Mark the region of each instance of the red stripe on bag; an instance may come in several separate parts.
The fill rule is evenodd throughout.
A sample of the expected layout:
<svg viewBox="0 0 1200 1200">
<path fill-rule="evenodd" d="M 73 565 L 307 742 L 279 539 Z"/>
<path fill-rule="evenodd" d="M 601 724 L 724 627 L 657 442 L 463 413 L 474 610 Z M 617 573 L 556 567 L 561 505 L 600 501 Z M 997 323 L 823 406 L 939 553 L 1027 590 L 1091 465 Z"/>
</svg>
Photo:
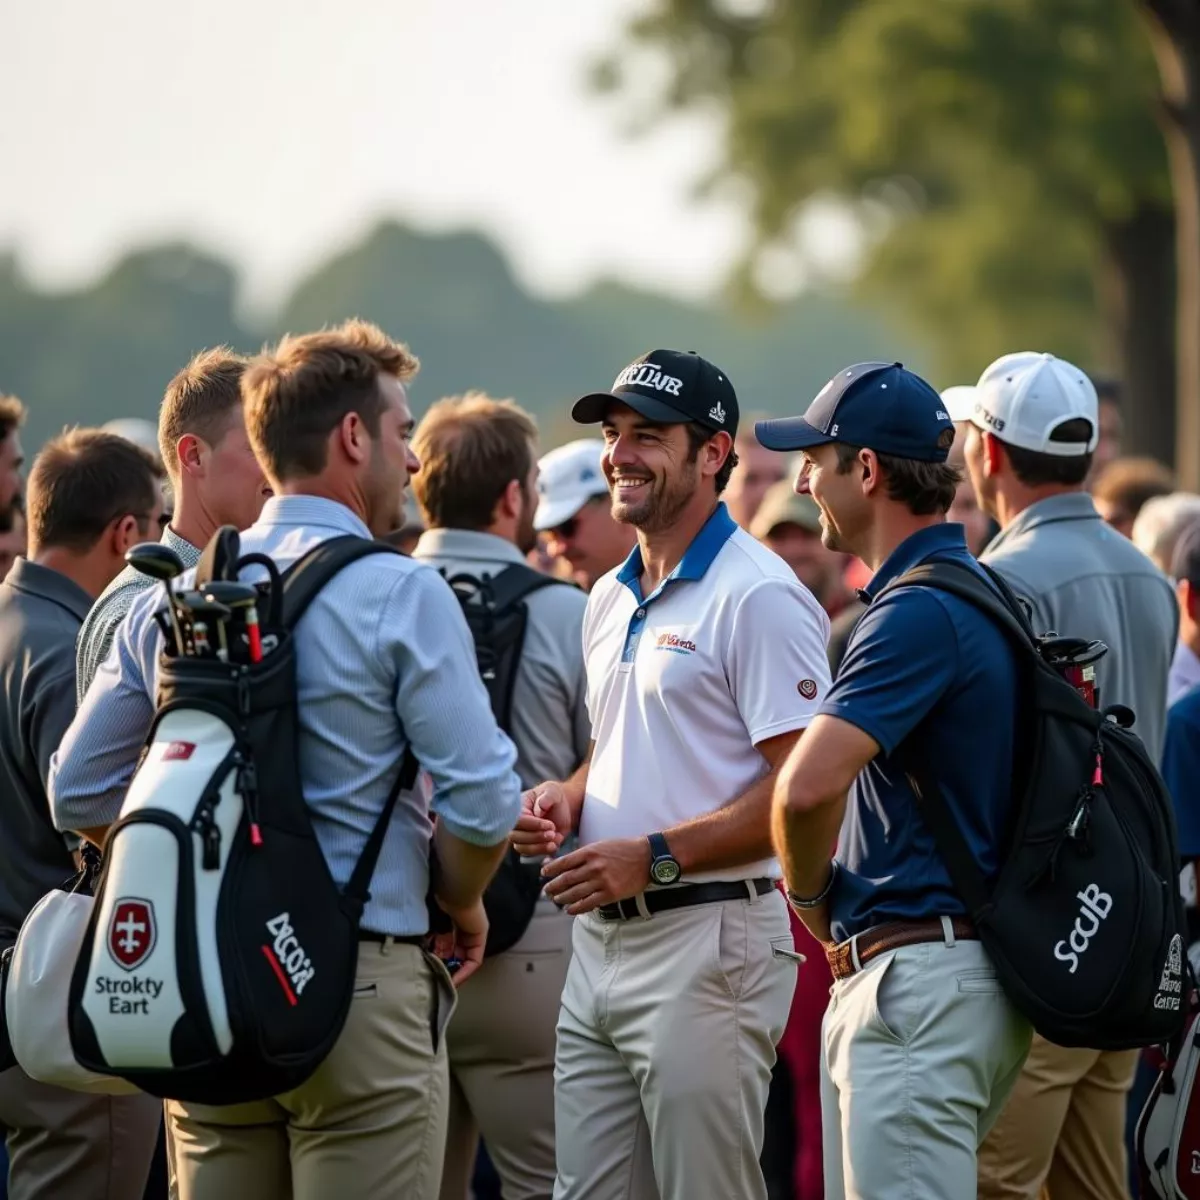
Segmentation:
<svg viewBox="0 0 1200 1200">
<path fill-rule="evenodd" d="M 282 968 L 277 958 L 269 946 L 262 944 L 261 948 L 284 990 L 290 1005 L 296 1006 L 298 1001 Z"/>
</svg>

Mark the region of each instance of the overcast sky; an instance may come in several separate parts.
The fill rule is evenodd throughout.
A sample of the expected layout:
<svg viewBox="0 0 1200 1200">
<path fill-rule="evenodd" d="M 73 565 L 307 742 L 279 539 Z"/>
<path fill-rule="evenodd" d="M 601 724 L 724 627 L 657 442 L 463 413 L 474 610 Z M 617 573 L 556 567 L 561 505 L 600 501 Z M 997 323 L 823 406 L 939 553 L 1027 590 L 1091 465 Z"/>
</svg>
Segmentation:
<svg viewBox="0 0 1200 1200">
<path fill-rule="evenodd" d="M 588 93 L 585 71 L 591 58 L 614 41 L 637 0 L 173 0 L 132 0 L 96 4 L 81 0 L 0 0 L 0 245 L 14 246 L 39 282 L 69 285 L 91 277 L 131 244 L 184 235 L 242 265 L 252 297 L 265 300 L 384 214 L 430 229 L 478 227 L 498 239 L 523 281 L 545 294 L 571 293 L 602 274 L 683 295 L 714 286 L 737 251 L 744 226 L 731 204 L 696 208 L 687 191 L 716 155 L 717 124 L 697 119 L 635 142 L 622 136 L 622 107 Z"/>
</svg>

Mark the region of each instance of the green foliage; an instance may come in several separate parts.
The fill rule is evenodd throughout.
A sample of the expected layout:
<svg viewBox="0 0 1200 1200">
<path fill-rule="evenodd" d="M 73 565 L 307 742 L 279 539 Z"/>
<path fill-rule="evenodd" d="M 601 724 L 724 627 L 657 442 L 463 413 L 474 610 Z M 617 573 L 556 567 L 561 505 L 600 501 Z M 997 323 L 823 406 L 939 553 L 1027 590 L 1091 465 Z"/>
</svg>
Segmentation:
<svg viewBox="0 0 1200 1200">
<path fill-rule="evenodd" d="M 929 358 L 872 314 L 866 305 L 813 295 L 759 319 L 721 307 L 690 305 L 606 283 L 570 301 L 548 302 L 523 291 L 494 245 L 476 234 L 425 236 L 388 222 L 314 271 L 266 325 L 252 328 L 235 314 L 236 276 L 227 263 L 172 245 L 133 253 L 90 288 L 50 295 L 30 287 L 12 258 L 0 257 L 0 389 L 21 395 L 31 410 L 26 440 L 31 449 L 68 423 L 97 424 L 117 416 L 155 417 L 165 383 L 195 351 L 222 342 L 251 353 L 284 331 L 303 332 L 359 314 L 410 344 L 423 363 L 411 393 L 418 413 L 438 397 L 475 388 L 516 399 L 537 414 L 547 445 L 581 434 L 568 417 L 570 401 L 584 390 L 607 385 L 635 355 L 660 345 L 693 348 L 721 364 L 735 382 L 745 411 L 800 412 L 832 372 L 851 361 L 896 356 L 922 370 Z"/>
<path fill-rule="evenodd" d="M 626 45 L 599 66 L 596 80 L 611 91 L 631 93 L 647 53 L 666 57 L 669 75 L 650 118 L 663 119 L 675 111 L 716 105 L 728 119 L 721 176 L 750 183 L 758 239 L 750 254 L 790 234 L 798 211 L 809 199 L 834 194 L 858 210 L 875 236 L 862 281 L 865 295 L 894 304 L 935 343 L 942 368 L 967 378 L 995 355 L 1018 346 L 1052 346 L 1090 362 L 1109 358 L 1097 284 L 1109 233 L 1145 207 L 1167 207 L 1171 199 L 1162 141 L 1154 122 L 1155 70 L 1129 0 L 779 0 L 752 4 L 713 0 L 659 0 L 651 13 L 631 25 Z"/>
</svg>

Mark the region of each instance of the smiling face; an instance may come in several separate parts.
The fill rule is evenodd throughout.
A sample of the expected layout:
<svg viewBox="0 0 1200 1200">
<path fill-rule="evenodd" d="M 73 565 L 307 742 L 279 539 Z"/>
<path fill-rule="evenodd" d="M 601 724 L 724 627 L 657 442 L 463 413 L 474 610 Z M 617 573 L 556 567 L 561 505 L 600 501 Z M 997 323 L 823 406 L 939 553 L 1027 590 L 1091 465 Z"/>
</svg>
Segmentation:
<svg viewBox="0 0 1200 1200">
<path fill-rule="evenodd" d="M 829 550 L 854 553 L 863 532 L 870 524 L 871 518 L 869 502 L 863 491 L 862 466 L 856 458 L 845 471 L 839 470 L 838 452 L 834 445 L 826 444 L 803 452 L 803 463 L 796 482 L 796 492 L 811 494 L 820 509 L 821 543 Z"/>
<path fill-rule="evenodd" d="M 686 427 L 682 424 L 662 425 L 653 423 L 623 404 L 614 403 L 604 418 L 603 431 L 605 446 L 601 464 L 611 494 L 613 518 L 649 533 L 658 532 L 671 527 L 696 494 L 702 475 L 700 455 L 692 455 Z"/>
</svg>

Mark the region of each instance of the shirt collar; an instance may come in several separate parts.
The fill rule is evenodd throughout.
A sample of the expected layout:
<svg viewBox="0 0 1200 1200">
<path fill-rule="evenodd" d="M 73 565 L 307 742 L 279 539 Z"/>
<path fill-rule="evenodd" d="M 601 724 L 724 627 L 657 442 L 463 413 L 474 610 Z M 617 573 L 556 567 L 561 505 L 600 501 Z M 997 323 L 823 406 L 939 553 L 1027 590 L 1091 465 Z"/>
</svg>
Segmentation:
<svg viewBox="0 0 1200 1200">
<path fill-rule="evenodd" d="M 177 554 L 187 569 L 196 566 L 201 555 L 201 549 L 179 535 L 167 525 L 164 529 L 161 539 L 161 543 L 167 546 Z"/>
<path fill-rule="evenodd" d="M 986 549 L 989 554 L 1011 540 L 1047 523 L 1070 520 L 1101 520 L 1089 493 L 1078 491 L 1070 491 L 1047 497 L 1034 503 L 1025 509 L 1003 530 L 992 541 Z"/>
<path fill-rule="evenodd" d="M 648 603 L 659 595 L 668 584 L 682 580 L 698 580 L 703 577 L 728 539 L 739 528 L 729 514 L 724 503 L 720 502 L 715 510 L 687 548 L 679 563 L 644 602 Z M 617 574 L 617 579 L 632 591 L 639 603 L 643 602 L 640 579 L 644 568 L 639 545 L 635 545 Z"/>
<path fill-rule="evenodd" d="M 421 535 L 413 552 L 415 558 L 441 558 L 524 563 L 525 559 L 515 544 L 500 536 L 482 531 L 451 528 L 426 529 Z"/>
<path fill-rule="evenodd" d="M 81 621 L 85 619 L 93 603 L 93 598 L 79 585 L 62 573 L 31 561 L 23 557 L 17 557 L 4 581 L 16 590 L 47 600 L 66 609 Z"/>
<path fill-rule="evenodd" d="M 867 585 L 858 593 L 868 604 L 890 583 L 934 554 L 950 551 L 957 551 L 967 554 L 964 527 L 958 523 L 943 522 L 923 528 L 912 534 L 893 549 Z"/>
<path fill-rule="evenodd" d="M 274 495 L 268 498 L 254 527 L 320 527 L 371 539 L 372 534 L 361 518 L 345 505 L 332 499 L 310 495 L 295 494 L 291 495 Z"/>
</svg>

